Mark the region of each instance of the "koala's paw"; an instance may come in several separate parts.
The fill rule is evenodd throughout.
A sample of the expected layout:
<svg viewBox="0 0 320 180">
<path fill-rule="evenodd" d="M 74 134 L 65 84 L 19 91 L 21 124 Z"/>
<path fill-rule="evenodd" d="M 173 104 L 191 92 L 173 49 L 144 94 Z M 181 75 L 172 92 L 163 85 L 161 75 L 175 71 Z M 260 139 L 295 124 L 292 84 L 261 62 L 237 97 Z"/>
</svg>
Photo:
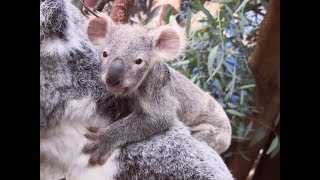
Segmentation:
<svg viewBox="0 0 320 180">
<path fill-rule="evenodd" d="M 214 149 L 219 153 L 217 154 L 221 154 L 226 151 L 227 151 L 230 146 L 231 142 L 231 134 L 230 134 L 227 132 L 221 132 L 221 133 L 217 135 L 216 140 L 215 147 Z"/>
<path fill-rule="evenodd" d="M 103 165 L 109 157 L 115 148 L 113 143 L 111 143 L 108 139 L 108 134 L 107 130 L 100 131 L 97 127 L 91 127 L 87 129 L 88 131 L 84 136 L 88 139 L 92 141 L 85 145 L 83 149 L 83 152 L 87 154 L 91 154 L 91 155 L 89 159 L 89 165 L 94 165 L 98 164 Z"/>
</svg>

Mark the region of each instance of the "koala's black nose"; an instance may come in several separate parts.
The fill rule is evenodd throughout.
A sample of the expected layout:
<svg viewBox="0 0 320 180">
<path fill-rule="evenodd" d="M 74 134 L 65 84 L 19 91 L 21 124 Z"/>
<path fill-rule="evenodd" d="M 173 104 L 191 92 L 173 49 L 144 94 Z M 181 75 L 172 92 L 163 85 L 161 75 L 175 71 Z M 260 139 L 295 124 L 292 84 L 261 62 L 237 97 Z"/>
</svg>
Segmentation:
<svg viewBox="0 0 320 180">
<path fill-rule="evenodd" d="M 125 65 L 123 61 L 119 59 L 115 59 L 110 65 L 108 70 L 107 79 L 107 83 L 111 84 L 112 85 L 118 85 L 121 81 L 122 76 L 125 69 Z"/>
</svg>

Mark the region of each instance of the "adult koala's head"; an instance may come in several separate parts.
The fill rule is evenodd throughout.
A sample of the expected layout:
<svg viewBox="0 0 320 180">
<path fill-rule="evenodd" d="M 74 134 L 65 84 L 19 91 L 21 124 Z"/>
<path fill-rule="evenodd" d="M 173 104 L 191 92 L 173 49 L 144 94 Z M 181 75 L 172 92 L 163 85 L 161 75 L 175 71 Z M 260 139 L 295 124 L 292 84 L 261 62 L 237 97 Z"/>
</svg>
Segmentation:
<svg viewBox="0 0 320 180">
<path fill-rule="evenodd" d="M 111 18 L 104 14 L 99 14 L 100 18 L 92 17 L 87 23 L 87 34 L 90 40 L 98 47 L 102 66 L 102 70 L 101 77 L 110 92 L 118 96 L 130 94 L 138 88 L 156 61 L 167 59 L 174 59 L 184 50 L 186 42 L 185 39 L 185 35 L 180 28 L 171 26 L 163 26 L 153 30 L 148 30 L 143 27 L 137 25 L 119 24 L 112 22 Z"/>
</svg>

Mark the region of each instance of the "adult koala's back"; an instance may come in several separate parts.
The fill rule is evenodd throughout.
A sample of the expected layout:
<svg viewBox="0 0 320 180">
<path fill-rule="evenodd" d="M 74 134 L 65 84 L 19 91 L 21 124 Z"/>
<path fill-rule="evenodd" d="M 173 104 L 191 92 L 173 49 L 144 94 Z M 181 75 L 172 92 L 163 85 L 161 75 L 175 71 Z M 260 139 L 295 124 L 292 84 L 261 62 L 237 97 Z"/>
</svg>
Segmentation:
<svg viewBox="0 0 320 180">
<path fill-rule="evenodd" d="M 98 104 L 97 109 L 100 114 L 120 114 L 115 112 L 120 109 L 115 108 L 114 104 L 121 99 L 115 99 L 109 95 L 100 81 L 99 72 L 99 60 L 96 51 L 86 38 L 85 34 L 81 30 L 84 23 L 84 17 L 79 14 L 79 10 L 69 3 L 61 0 L 54 1 L 44 1 L 40 6 L 40 36 L 41 40 L 40 49 L 40 102 L 48 121 L 48 127 L 58 123 L 64 114 L 67 107 L 71 100 L 80 99 L 86 97 Z"/>
<path fill-rule="evenodd" d="M 99 72 L 99 62 L 95 48 L 89 42 L 81 28 L 84 24 L 82 15 L 69 1 L 59 0 L 40 1 L 40 35 L 41 39 L 40 46 L 40 103 L 48 122 L 46 127 L 40 130 L 40 178 L 46 180 L 66 178 L 79 180 L 132 179 L 202 179 L 225 180 L 232 179 L 230 172 L 218 154 L 205 144 L 194 139 L 190 134 L 187 128 L 176 120 L 176 125 L 168 131 L 144 141 L 126 146 L 115 150 L 111 156 L 103 166 L 87 167 L 89 156 L 80 152 L 88 140 L 82 135 L 86 132 L 86 127 L 90 126 L 107 127 L 109 120 L 125 116 L 128 110 L 125 105 L 125 99 L 116 99 L 110 96 L 100 81 Z"/>
</svg>

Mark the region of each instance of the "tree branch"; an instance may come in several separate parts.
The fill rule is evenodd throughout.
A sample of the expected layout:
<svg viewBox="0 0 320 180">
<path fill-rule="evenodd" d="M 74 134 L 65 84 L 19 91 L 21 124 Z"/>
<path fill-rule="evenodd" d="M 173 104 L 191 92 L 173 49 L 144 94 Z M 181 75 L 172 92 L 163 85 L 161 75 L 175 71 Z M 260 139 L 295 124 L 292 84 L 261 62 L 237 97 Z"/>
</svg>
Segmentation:
<svg viewBox="0 0 320 180">
<path fill-rule="evenodd" d="M 114 22 L 123 23 L 127 23 L 132 9 L 134 4 L 134 0 L 115 0 L 115 1 L 112 8 L 111 13 L 111 17 Z"/>
</svg>

